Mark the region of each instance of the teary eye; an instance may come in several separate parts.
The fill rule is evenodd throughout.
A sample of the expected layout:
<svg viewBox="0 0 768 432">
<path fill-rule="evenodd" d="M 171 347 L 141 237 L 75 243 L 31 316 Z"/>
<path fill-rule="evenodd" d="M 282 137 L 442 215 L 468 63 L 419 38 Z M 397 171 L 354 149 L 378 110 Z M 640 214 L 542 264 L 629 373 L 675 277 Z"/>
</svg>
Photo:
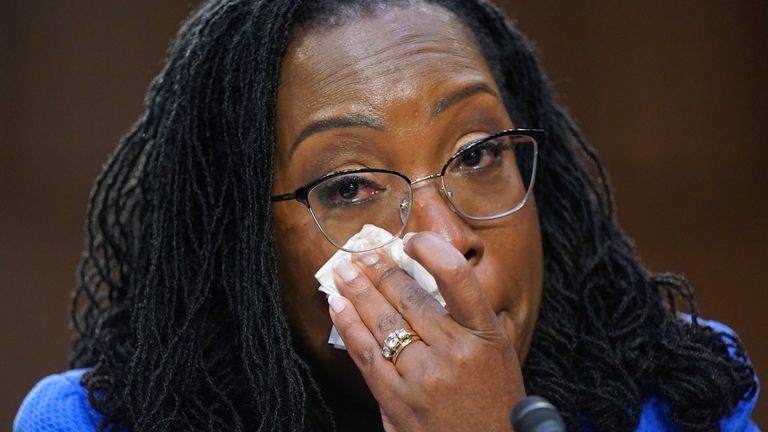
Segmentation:
<svg viewBox="0 0 768 432">
<path fill-rule="evenodd" d="M 346 175 L 331 179 L 320 186 L 319 196 L 323 204 L 327 206 L 342 206 L 357 205 L 365 202 L 373 198 L 380 193 L 386 190 L 386 188 L 369 179 L 359 175 Z"/>
</svg>

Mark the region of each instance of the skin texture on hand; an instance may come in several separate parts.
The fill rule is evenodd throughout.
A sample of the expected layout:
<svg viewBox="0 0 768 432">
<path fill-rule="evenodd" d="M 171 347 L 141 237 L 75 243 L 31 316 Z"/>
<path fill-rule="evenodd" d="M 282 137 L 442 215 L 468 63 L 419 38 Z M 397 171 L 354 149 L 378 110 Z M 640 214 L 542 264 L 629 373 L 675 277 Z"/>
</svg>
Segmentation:
<svg viewBox="0 0 768 432">
<path fill-rule="evenodd" d="M 295 200 L 273 204 L 273 217 L 280 261 L 281 296 L 297 350 L 308 363 L 341 430 L 374 430 L 384 420 L 399 427 L 442 425 L 461 420 L 477 422 L 475 400 L 485 407 L 484 417 L 508 419 L 511 401 L 523 394 L 518 371 L 525 360 L 538 314 L 542 283 L 542 253 L 537 211 L 533 198 L 515 214 L 487 222 L 468 221 L 453 212 L 441 194 L 437 180 L 414 185 L 412 212 L 405 230 L 420 233 L 412 238 L 407 252 L 435 275 L 451 314 L 434 310 L 429 301 L 418 307 L 426 316 L 417 323 L 390 313 L 390 322 L 403 320 L 417 327 L 425 341 L 409 345 L 398 361 L 398 368 L 411 369 L 435 332 L 435 346 L 423 366 L 430 382 L 399 384 L 379 379 L 387 376 L 359 369 L 360 364 L 394 369 L 380 354 L 385 333 L 369 326 L 368 344 L 346 353 L 327 344 L 331 323 L 327 302 L 312 275 L 337 251 L 324 237 L 307 209 Z M 283 60 L 277 110 L 277 148 L 273 194 L 283 194 L 329 172 L 351 168 L 383 168 L 396 170 L 413 179 L 436 173 L 461 145 L 515 126 L 502 103 L 498 87 L 469 31 L 446 11 L 434 6 L 418 5 L 403 9 L 393 9 L 369 18 L 361 18 L 339 26 L 311 28 L 297 32 Z M 405 314 L 395 290 L 419 297 L 418 292 L 406 288 L 412 282 L 393 273 L 388 278 L 404 285 L 382 287 L 372 275 L 378 296 L 389 298 L 377 288 L 387 288 L 394 312 Z M 453 397 L 440 411 L 423 404 L 434 393 Z M 347 310 L 376 321 L 356 304 Z M 382 391 L 373 384 L 373 377 L 391 388 Z M 469 302 L 456 300 L 467 291 L 473 292 Z M 451 381 L 439 382 L 440 376 L 451 377 Z M 369 363 L 360 363 L 361 356 L 370 358 Z M 410 420 L 397 414 L 411 412 Z M 318 129 L 317 124 L 338 126 Z"/>
<path fill-rule="evenodd" d="M 352 262 L 341 262 L 337 269 L 337 284 L 345 298 L 336 297 L 331 300 L 330 311 L 332 319 L 355 362 L 380 406 L 386 430 L 509 430 L 509 413 L 516 402 L 525 396 L 513 339 L 505 330 L 500 318 L 496 316 L 468 262 L 452 245 L 434 233 L 422 233 L 411 237 L 406 246 L 406 252 L 422 263 L 435 277 L 446 300 L 448 312 L 385 254 L 375 251 L 355 256 Z M 380 342 L 391 332 L 401 328 L 412 329 L 423 339 L 404 348 L 396 364 L 381 356 Z"/>
</svg>

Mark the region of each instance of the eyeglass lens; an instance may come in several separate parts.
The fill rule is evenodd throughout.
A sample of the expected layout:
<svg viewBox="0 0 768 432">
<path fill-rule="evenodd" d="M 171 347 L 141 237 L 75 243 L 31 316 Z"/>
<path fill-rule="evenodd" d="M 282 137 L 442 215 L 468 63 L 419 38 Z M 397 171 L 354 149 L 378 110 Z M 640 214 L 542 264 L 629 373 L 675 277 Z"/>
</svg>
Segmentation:
<svg viewBox="0 0 768 432">
<path fill-rule="evenodd" d="M 446 168 L 443 180 L 444 187 L 455 209 L 464 216 L 477 219 L 490 219 L 502 216 L 515 209 L 524 201 L 533 176 L 533 165 L 536 149 L 532 138 L 519 135 L 505 135 L 479 144 L 465 150 L 452 159 Z"/>
<path fill-rule="evenodd" d="M 395 174 L 380 172 L 355 172 L 332 177 L 314 187 L 308 195 L 311 211 L 318 224 L 328 239 L 338 247 L 343 248 L 344 244 L 366 224 L 372 224 L 380 227 L 397 236 L 403 229 L 410 215 L 411 191 L 410 184 L 403 178 Z M 370 244 L 369 250 L 384 244 Z"/>
<path fill-rule="evenodd" d="M 494 219 L 514 212 L 524 204 L 534 175 L 536 145 L 534 139 L 528 136 L 511 134 L 496 137 L 470 146 L 453 157 L 445 167 L 442 179 L 446 197 L 457 212 L 471 219 Z M 412 190 L 408 180 L 396 174 L 384 172 L 353 172 L 331 177 L 318 184 L 309 191 L 308 198 L 313 216 L 328 239 L 338 247 L 343 249 L 346 242 L 366 224 L 374 224 L 399 237 L 410 215 Z M 365 250 L 373 249 L 387 243 L 370 245 Z M 359 252 L 363 250 L 347 250 L 351 252 Z"/>
</svg>

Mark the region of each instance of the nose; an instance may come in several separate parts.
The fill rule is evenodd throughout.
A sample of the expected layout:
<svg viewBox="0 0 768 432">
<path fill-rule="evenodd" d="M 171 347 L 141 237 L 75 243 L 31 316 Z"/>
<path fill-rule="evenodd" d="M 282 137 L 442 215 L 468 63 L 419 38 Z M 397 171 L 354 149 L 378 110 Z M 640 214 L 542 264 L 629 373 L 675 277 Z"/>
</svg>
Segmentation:
<svg viewBox="0 0 768 432">
<path fill-rule="evenodd" d="M 438 182 L 431 181 L 413 185 L 413 200 L 410 218 L 405 228 L 405 232 L 431 231 L 442 236 L 462 253 L 472 266 L 477 265 L 482 257 L 484 249 L 484 245 L 481 239 L 473 229 L 460 215 L 453 211 L 449 204 L 440 191 Z"/>
</svg>

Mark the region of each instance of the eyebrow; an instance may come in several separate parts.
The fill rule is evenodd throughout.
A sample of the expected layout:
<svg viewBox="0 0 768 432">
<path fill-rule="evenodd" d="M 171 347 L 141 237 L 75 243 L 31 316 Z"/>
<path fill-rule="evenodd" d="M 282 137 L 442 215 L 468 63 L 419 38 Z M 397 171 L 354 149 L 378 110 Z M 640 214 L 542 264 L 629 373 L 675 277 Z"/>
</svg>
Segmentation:
<svg viewBox="0 0 768 432">
<path fill-rule="evenodd" d="M 337 128 L 354 127 L 365 127 L 376 130 L 384 130 L 384 121 L 379 117 L 366 114 L 354 114 L 352 115 L 331 118 L 317 121 L 310 124 L 304 128 L 294 141 L 289 152 L 289 158 L 303 141 L 311 135 L 324 131 Z"/>
<path fill-rule="evenodd" d="M 288 157 L 289 159 L 301 143 L 313 134 L 332 129 L 351 127 L 364 127 L 379 131 L 384 130 L 384 121 L 378 116 L 367 114 L 353 114 L 347 116 L 335 117 L 321 120 L 311 123 L 305 127 L 293 142 L 290 149 Z M 437 101 L 432 107 L 431 112 L 433 117 L 442 113 L 452 106 L 466 99 L 475 95 L 484 93 L 489 94 L 500 100 L 499 95 L 487 84 L 483 82 L 479 82 L 456 90 L 449 93 Z"/>
<path fill-rule="evenodd" d="M 472 96 L 483 93 L 489 94 L 500 100 L 499 95 L 487 84 L 483 82 L 479 82 L 459 89 L 449 93 L 434 104 L 431 110 L 433 117 L 442 113 L 452 106 Z"/>
</svg>

